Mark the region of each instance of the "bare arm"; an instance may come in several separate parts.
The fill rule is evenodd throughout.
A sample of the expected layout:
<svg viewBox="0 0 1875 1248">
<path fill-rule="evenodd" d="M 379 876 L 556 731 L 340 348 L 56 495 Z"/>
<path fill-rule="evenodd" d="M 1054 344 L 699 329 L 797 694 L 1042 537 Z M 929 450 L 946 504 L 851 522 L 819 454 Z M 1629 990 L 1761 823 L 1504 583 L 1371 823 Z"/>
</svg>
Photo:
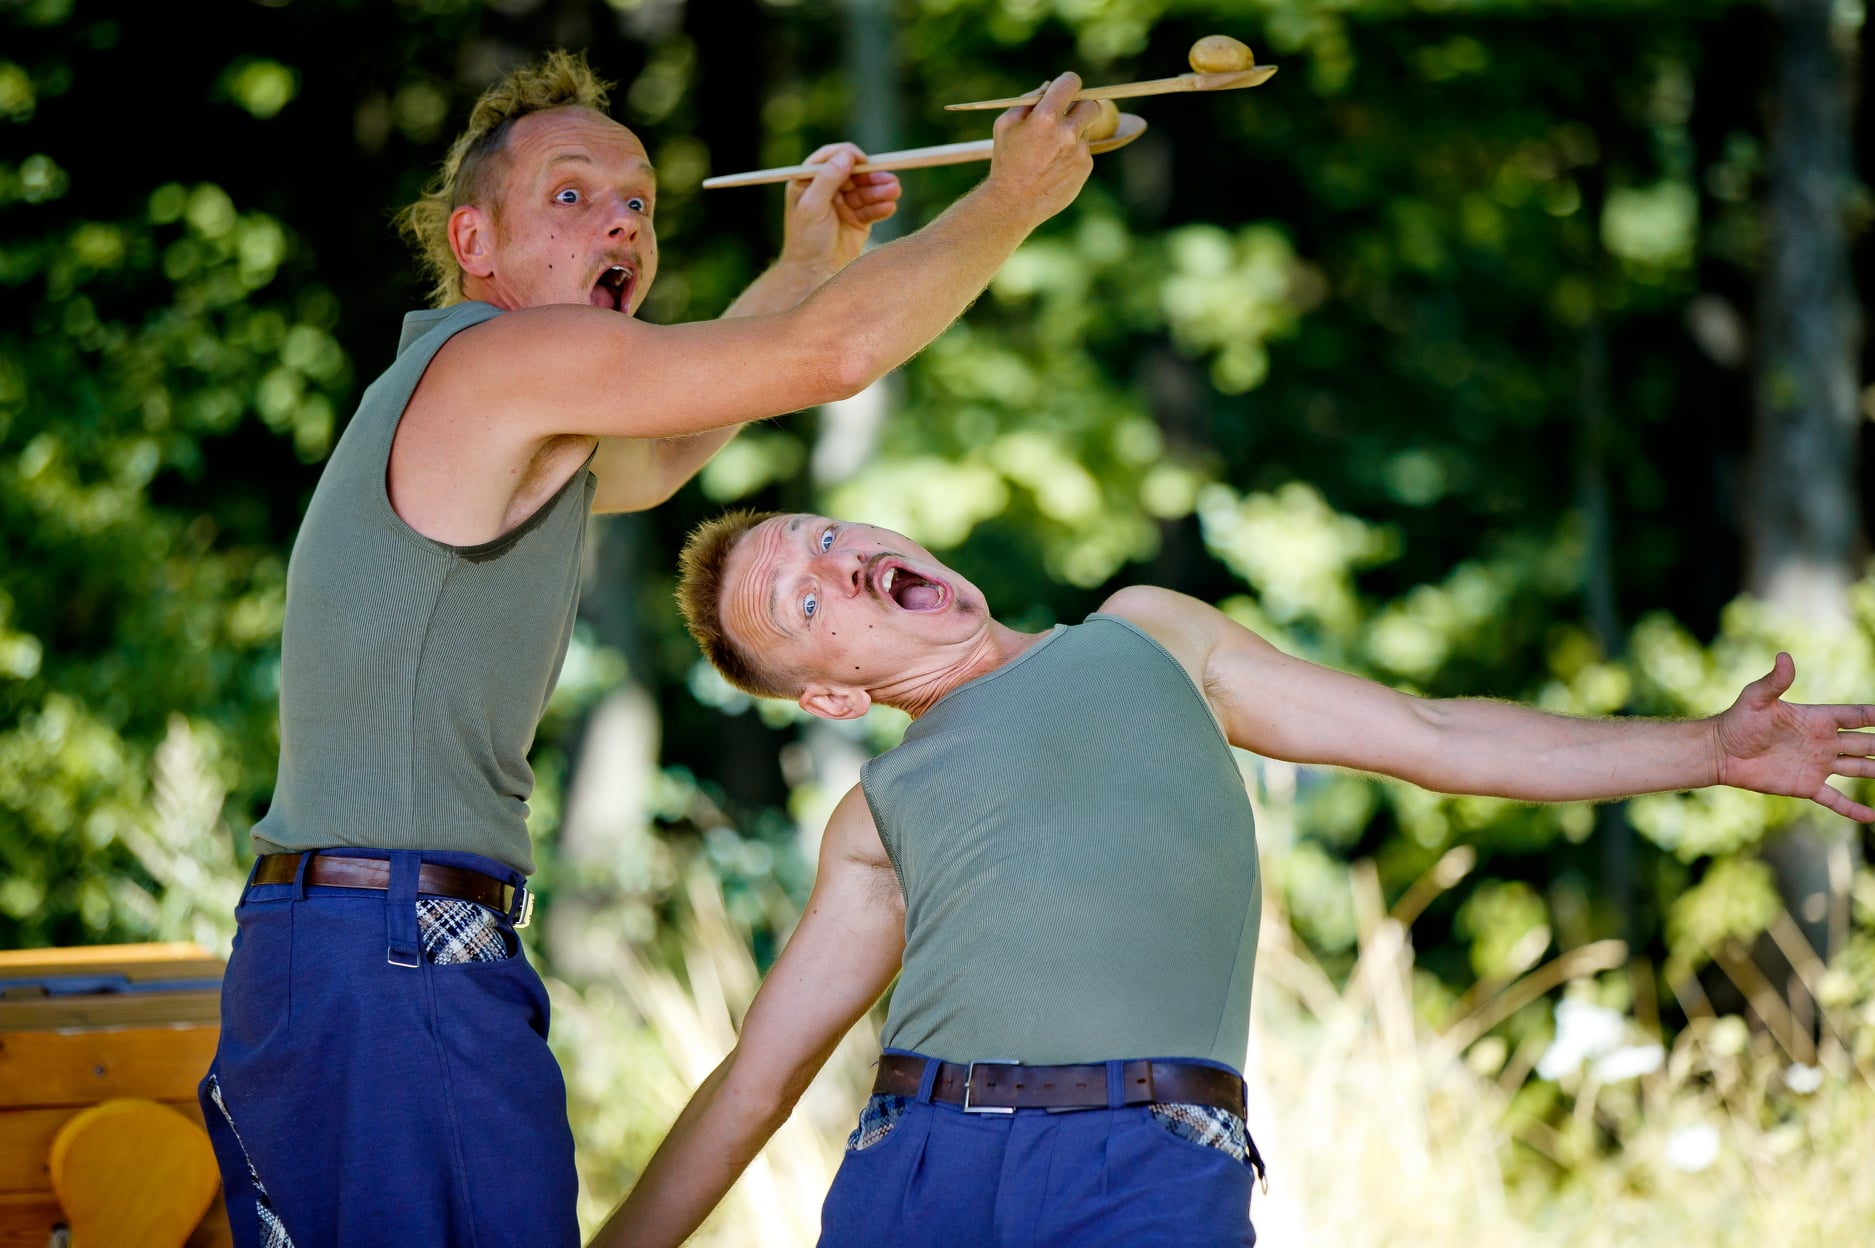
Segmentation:
<svg viewBox="0 0 1875 1248">
<path fill-rule="evenodd" d="M 1795 676 L 1790 656 L 1780 654 L 1770 674 L 1748 685 L 1731 708 L 1711 718 L 1679 721 L 1574 718 L 1516 704 L 1476 699 L 1423 699 L 1289 656 L 1202 602 L 1160 589 L 1122 590 L 1105 608 L 1135 621 L 1158 639 L 1194 674 L 1231 743 L 1275 759 L 1350 767 L 1404 779 L 1434 791 L 1499 796 L 1528 801 L 1595 800 L 1724 784 L 1771 794 L 1805 797 L 1852 819 L 1875 822 L 1875 809 L 1851 800 L 1826 782 L 1830 776 L 1875 777 L 1875 735 L 1855 731 L 1875 724 L 1875 705 L 1806 706 L 1781 700 Z"/>
<path fill-rule="evenodd" d="M 813 153 L 805 163 L 826 165 L 813 180 L 790 183 L 785 195 L 783 248 L 779 259 L 755 280 L 726 310 L 724 317 L 768 316 L 791 309 L 862 253 L 874 224 L 893 215 L 901 189 L 897 177 L 889 173 L 848 173 L 865 154 L 849 143 L 827 145 Z M 742 427 L 730 425 L 703 433 L 663 438 L 605 438 L 600 443 L 591 468 L 599 481 L 593 504 L 594 512 L 639 511 L 662 503 L 687 481 Z"/>
<path fill-rule="evenodd" d="M 636 1183 L 634 1190 L 592 1241 L 593 1248 L 620 1248 L 679 1244 L 697 1228 L 788 1115 L 796 1101 L 844 1035 L 880 995 L 898 970 L 903 949 L 903 898 L 860 788 L 854 787 L 835 809 L 823 841 L 816 883 L 801 922 L 761 987 L 744 1021 L 738 1045 L 699 1088 Z"/>
<path fill-rule="evenodd" d="M 508 435 L 531 444 L 559 436 L 675 437 L 776 415 L 848 396 L 904 361 L 943 331 L 980 292 L 1028 232 L 1072 201 L 1092 167 L 1083 132 L 1095 114 L 1092 104 L 1069 104 L 1079 79 L 1068 73 L 1033 107 L 1012 109 L 998 119 L 991 171 L 987 179 L 924 229 L 861 257 L 787 312 L 670 326 L 652 326 L 602 309 L 566 304 L 521 309 L 461 332 L 439 355 L 439 385 L 482 410 Z"/>
</svg>

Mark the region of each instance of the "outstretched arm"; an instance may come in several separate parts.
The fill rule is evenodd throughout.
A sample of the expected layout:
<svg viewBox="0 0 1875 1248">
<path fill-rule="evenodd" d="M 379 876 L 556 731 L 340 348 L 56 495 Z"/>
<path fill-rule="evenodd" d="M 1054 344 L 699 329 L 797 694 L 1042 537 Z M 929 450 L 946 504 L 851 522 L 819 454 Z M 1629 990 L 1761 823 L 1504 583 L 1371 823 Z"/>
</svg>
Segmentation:
<svg viewBox="0 0 1875 1248">
<path fill-rule="evenodd" d="M 1748 685 L 1731 708 L 1711 718 L 1681 721 L 1574 718 L 1512 703 L 1474 699 L 1424 699 L 1286 655 L 1206 604 L 1163 589 L 1122 590 L 1103 608 L 1133 620 L 1165 644 L 1198 682 L 1231 743 L 1271 758 L 1350 767 L 1404 779 L 1431 790 L 1539 801 L 1597 800 L 1723 784 L 1771 794 L 1807 798 L 1851 819 L 1875 823 L 1875 809 L 1847 798 L 1828 778 L 1875 776 L 1875 734 L 1857 731 L 1875 725 L 1875 705 L 1801 705 L 1781 700 L 1795 676 L 1791 658 L 1780 653 L 1770 674 Z"/>
<path fill-rule="evenodd" d="M 862 253 L 874 224 L 893 215 L 902 188 L 892 173 L 849 173 L 865 154 L 849 142 L 820 147 L 805 163 L 826 166 L 814 179 L 787 184 L 784 212 L 784 241 L 780 257 L 739 296 L 724 313 L 725 318 L 773 315 L 791 309 Z M 663 438 L 602 438 L 592 466 L 598 483 L 593 505 L 594 512 L 640 511 L 663 503 L 697 472 L 742 426 L 730 425 L 703 433 Z"/>
<path fill-rule="evenodd" d="M 903 949 L 903 898 L 860 789 L 856 786 L 835 809 L 823 840 L 816 883 L 803 918 L 757 994 L 745 1019 L 737 1046 L 699 1088 L 636 1183 L 635 1188 L 591 1243 L 594 1248 L 679 1244 L 698 1227 L 777 1128 L 843 1036 L 880 995 L 898 969 Z"/>
</svg>

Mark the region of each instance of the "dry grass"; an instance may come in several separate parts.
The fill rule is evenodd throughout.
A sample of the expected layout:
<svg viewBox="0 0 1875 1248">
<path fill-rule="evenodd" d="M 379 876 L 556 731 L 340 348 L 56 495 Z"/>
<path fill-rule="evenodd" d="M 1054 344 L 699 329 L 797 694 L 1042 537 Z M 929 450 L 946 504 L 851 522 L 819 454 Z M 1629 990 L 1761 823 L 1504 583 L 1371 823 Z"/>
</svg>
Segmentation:
<svg viewBox="0 0 1875 1248">
<path fill-rule="evenodd" d="M 1261 1243 L 1319 1248 L 1397 1248 L 1464 1243 L 1591 1248 L 1670 1243 L 1766 1246 L 1875 1243 L 1875 1186 L 1866 1179 L 1875 1148 L 1875 1091 L 1854 1056 L 1875 1029 L 1870 1013 L 1829 1019 L 1813 1065 L 1796 1065 L 1769 1028 L 1699 1013 L 1653 1072 L 1598 1081 L 1589 1067 L 1546 1085 L 1531 1073 L 1547 1041 L 1507 1052 L 1490 1028 L 1564 984 L 1617 970 L 1626 952 L 1612 941 L 1583 948 L 1467 996 L 1441 1031 L 1428 1027 L 1414 1007 L 1410 912 L 1384 913 L 1371 872 L 1356 870 L 1359 960 L 1345 984 L 1337 984 L 1301 949 L 1272 905 L 1262 935 L 1250 1054 L 1252 1128 L 1272 1167 L 1272 1188 L 1254 1206 Z M 713 881 L 697 877 L 683 977 L 636 960 L 623 968 L 617 988 L 579 993 L 555 983 L 555 1042 L 568 1072 L 587 1226 L 593 1228 L 624 1191 L 689 1092 L 727 1051 L 758 979 L 744 939 L 725 914 Z M 809 1245 L 817 1238 L 819 1208 L 869 1077 L 877 1026 L 865 1025 L 849 1036 L 792 1118 L 693 1243 L 708 1245 Z"/>
</svg>

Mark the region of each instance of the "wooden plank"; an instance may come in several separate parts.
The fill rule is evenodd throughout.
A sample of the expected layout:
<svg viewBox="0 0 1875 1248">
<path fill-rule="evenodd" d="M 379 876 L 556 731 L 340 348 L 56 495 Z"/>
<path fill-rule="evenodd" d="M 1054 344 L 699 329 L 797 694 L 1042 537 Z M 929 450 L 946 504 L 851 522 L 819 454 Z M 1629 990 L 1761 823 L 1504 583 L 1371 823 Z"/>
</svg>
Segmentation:
<svg viewBox="0 0 1875 1248">
<path fill-rule="evenodd" d="M 51 1184 L 47 1161 L 54 1137 L 62 1126 L 84 1107 L 62 1106 L 57 1107 L 8 1110 L 0 1113 L 0 1193 L 31 1192 L 50 1192 Z M 198 1100 L 191 1098 L 185 1101 L 161 1101 L 199 1126 L 205 1126 Z"/>
<path fill-rule="evenodd" d="M 64 1212 L 50 1191 L 43 1193 L 0 1194 L 0 1248 L 47 1248 L 53 1228 L 65 1222 Z M 219 1195 L 207 1216 L 187 1241 L 184 1248 L 233 1248 L 233 1240 L 224 1203 Z"/>
<path fill-rule="evenodd" d="M 47 1248 L 53 1229 L 64 1222 L 64 1214 L 56 1198 L 50 1191 L 40 1193 L 20 1193 L 0 1194 L 0 1248 Z"/>
<path fill-rule="evenodd" d="M 185 1244 L 185 1248 L 232 1248 L 234 1243 L 224 1199 L 218 1192 L 215 1202 L 201 1223 Z"/>
<path fill-rule="evenodd" d="M 212 1060 L 220 1029 L 213 1025 L 180 1025 L 165 1027 L 80 1032 L 32 1031 L 0 1035 L 0 1108 L 67 1105 L 86 1106 L 114 1096 L 138 1096 L 166 1102 L 190 1099 Z"/>
<path fill-rule="evenodd" d="M 219 976 L 223 960 L 192 942 L 152 942 L 140 944 L 90 946 L 0 951 L 0 979 L 24 978 L 36 975 L 66 975 L 120 971 L 133 980 Z"/>
<path fill-rule="evenodd" d="M 73 995 L 0 1000 L 0 1034 L 35 1031 L 140 1027 L 179 1024 L 219 1024 L 220 1014 L 220 990 L 192 991 Z"/>
</svg>

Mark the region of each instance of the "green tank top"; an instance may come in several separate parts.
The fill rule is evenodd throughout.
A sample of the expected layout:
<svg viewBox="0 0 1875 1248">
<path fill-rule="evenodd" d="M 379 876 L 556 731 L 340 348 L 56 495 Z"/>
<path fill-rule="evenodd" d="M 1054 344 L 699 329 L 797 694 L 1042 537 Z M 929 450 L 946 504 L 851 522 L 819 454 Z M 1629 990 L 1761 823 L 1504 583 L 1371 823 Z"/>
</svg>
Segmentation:
<svg viewBox="0 0 1875 1248">
<path fill-rule="evenodd" d="M 907 945 L 882 1040 L 888 1046 L 955 1061 L 999 1059 L 1044 1065 L 1143 1057 L 1208 1059 L 1243 1069 L 1261 895 L 1252 813 L 1241 773 L 1212 713 L 1182 666 L 1150 636 L 1119 617 L 1096 614 L 1079 626 L 1060 626 L 1011 662 L 949 693 L 908 728 L 902 744 L 870 761 L 862 770 L 864 792 L 905 895 Z"/>
<path fill-rule="evenodd" d="M 323 471 L 290 555 L 280 675 L 280 761 L 273 801 L 252 835 L 261 853 L 341 846 L 466 851 L 486 855 L 527 873 L 534 868 L 526 822 L 533 777 L 527 758 L 541 714 L 557 679 L 574 623 L 584 536 L 595 482 L 586 465 L 519 527 L 489 543 L 459 548 L 423 537 L 395 515 L 385 482 L 395 428 L 426 367 L 452 335 L 500 314 L 489 304 L 473 302 L 407 315 L 395 363 L 368 388 Z"/>
</svg>

